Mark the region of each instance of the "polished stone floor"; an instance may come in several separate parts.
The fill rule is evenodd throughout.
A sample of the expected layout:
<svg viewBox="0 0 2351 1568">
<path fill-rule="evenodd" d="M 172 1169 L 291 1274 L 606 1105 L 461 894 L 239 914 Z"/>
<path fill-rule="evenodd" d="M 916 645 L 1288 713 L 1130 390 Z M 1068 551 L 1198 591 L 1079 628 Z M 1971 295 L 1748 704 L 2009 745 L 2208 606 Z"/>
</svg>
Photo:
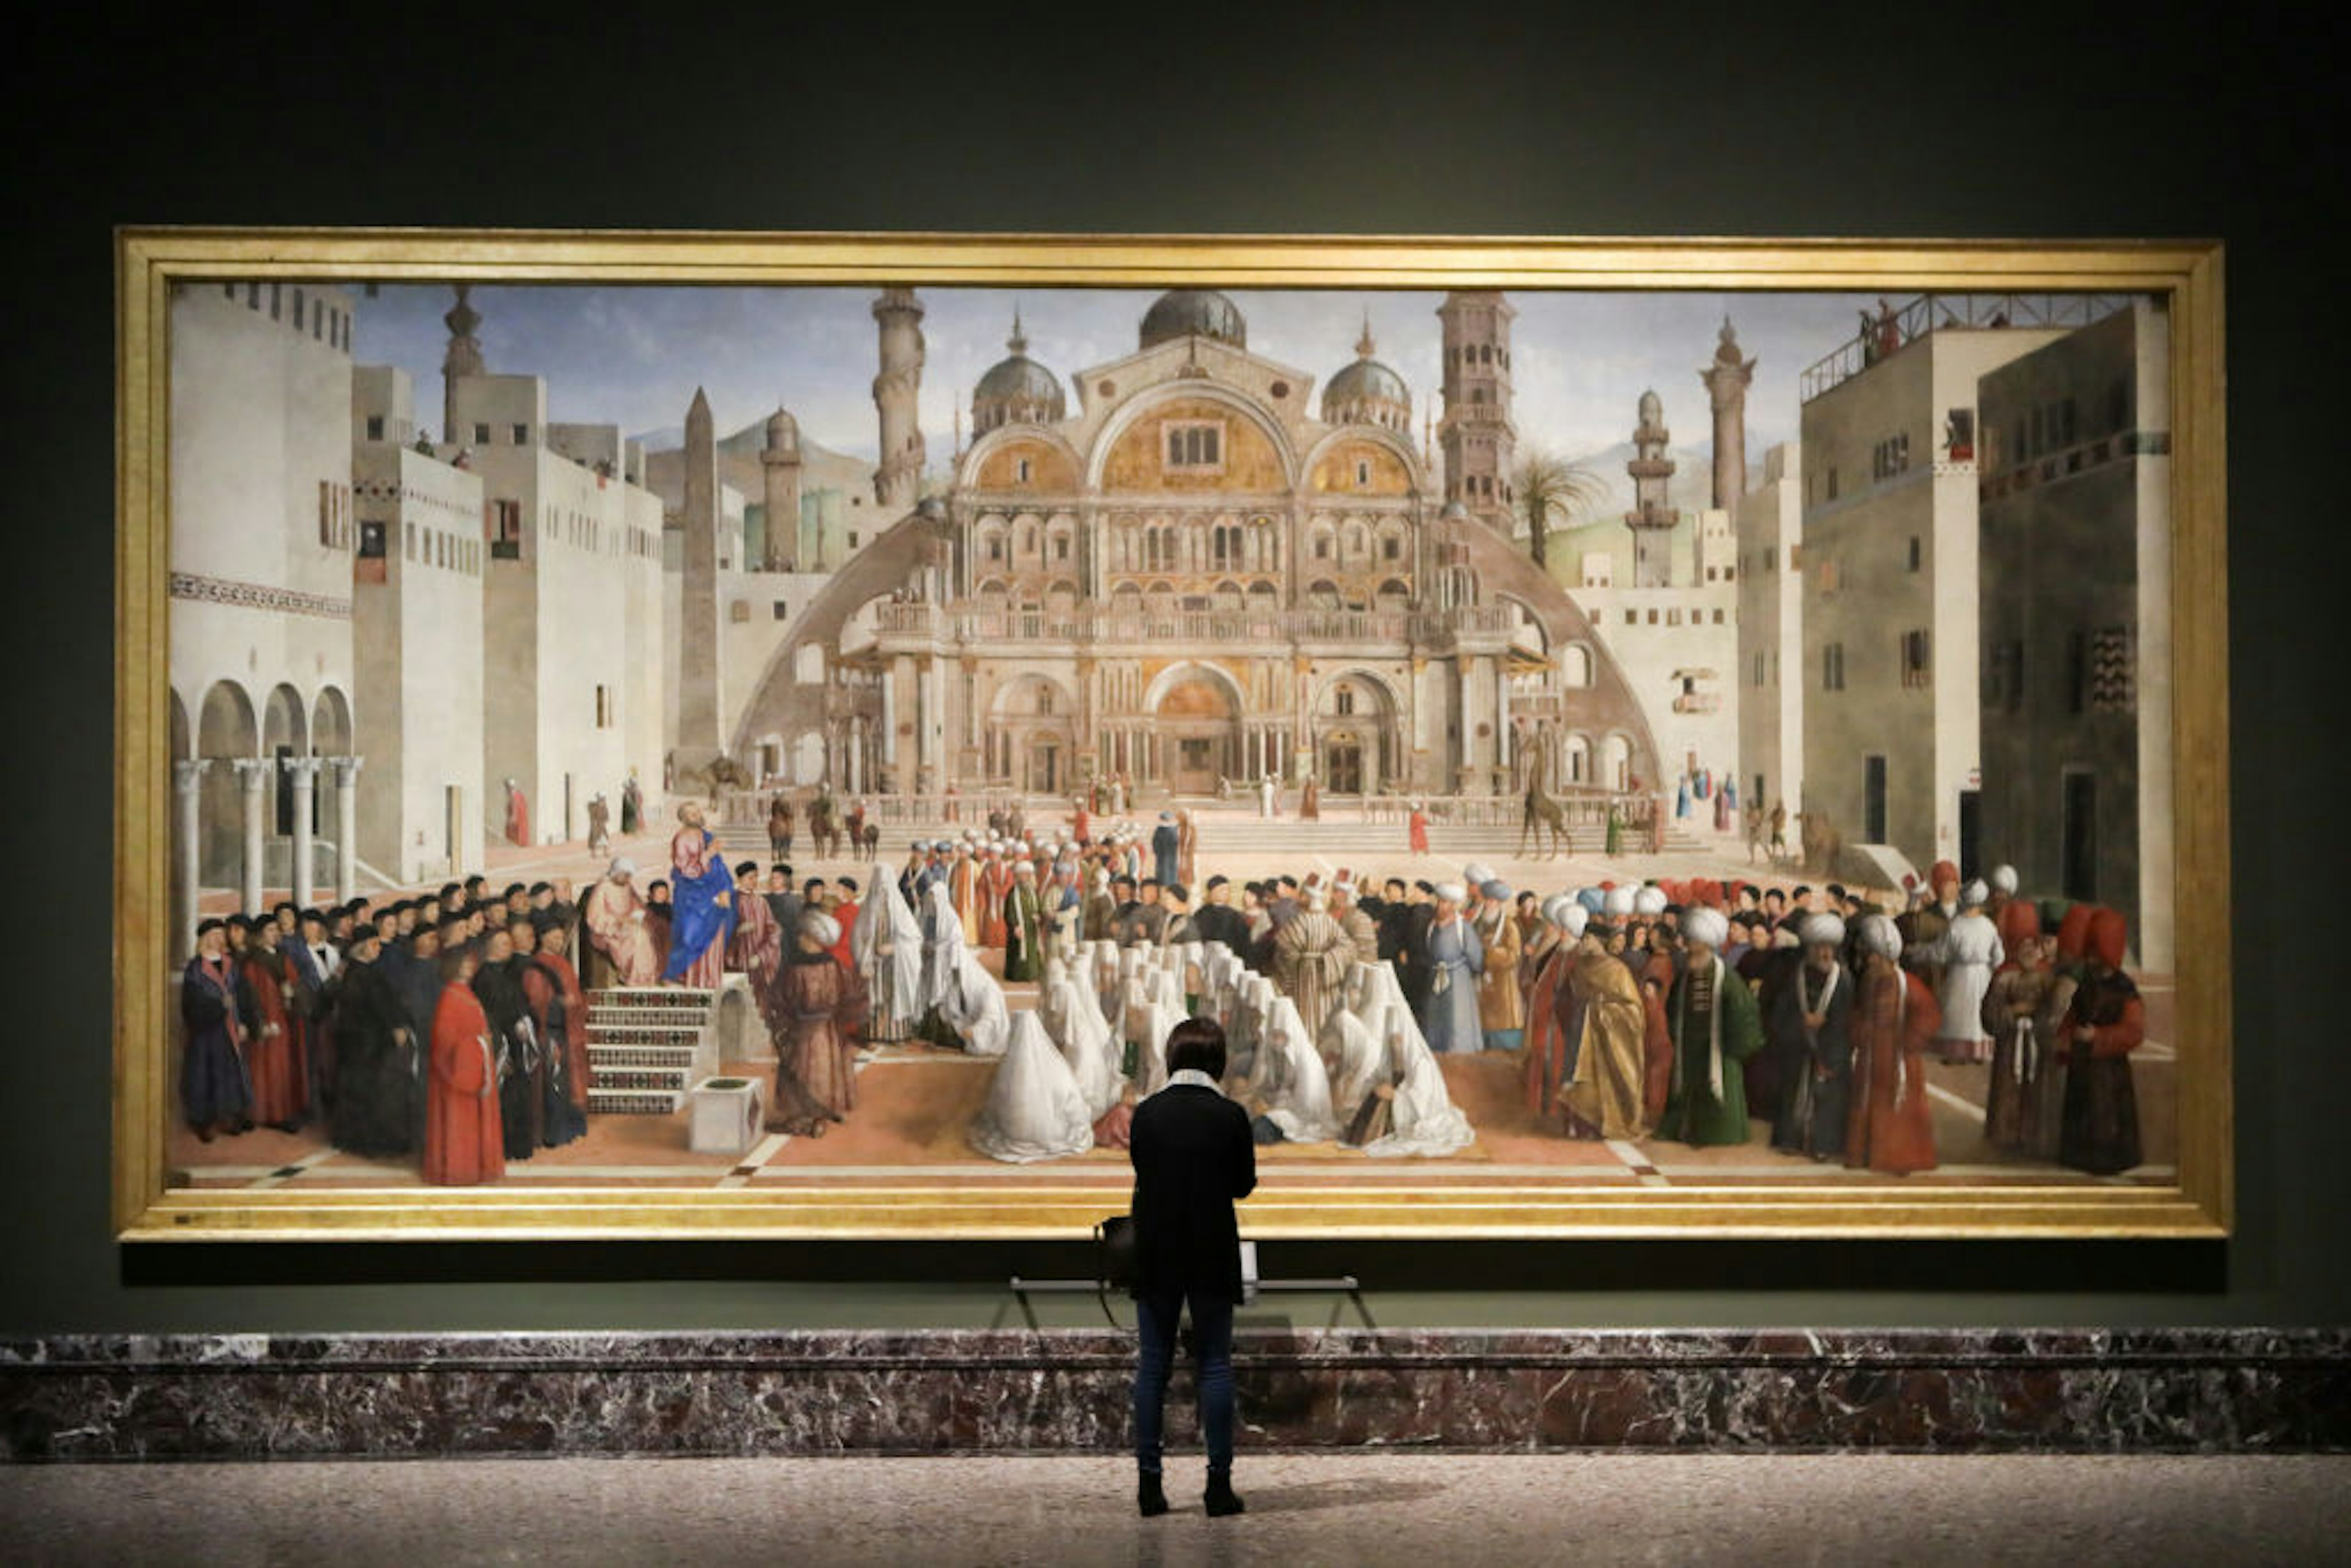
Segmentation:
<svg viewBox="0 0 2351 1568">
<path fill-rule="evenodd" d="M 2134 1563 L 2319 1564 L 2351 1562 L 2351 1457 L 1493 1456 L 1370 1454 L 1244 1457 L 1236 1479 L 1249 1512 L 1211 1521 L 1199 1509 L 1197 1457 L 1170 1458 L 1171 1515 L 1145 1521 L 1134 1515 L 1128 1466 L 1099 1457 L 755 1460 L 611 1459 L 0 1468 L 0 1561 L 14 1563 L 317 1564 L 447 1568 L 471 1563 L 830 1564 L 1226 1563 L 1475 1565 L 1530 1563 Z"/>
</svg>

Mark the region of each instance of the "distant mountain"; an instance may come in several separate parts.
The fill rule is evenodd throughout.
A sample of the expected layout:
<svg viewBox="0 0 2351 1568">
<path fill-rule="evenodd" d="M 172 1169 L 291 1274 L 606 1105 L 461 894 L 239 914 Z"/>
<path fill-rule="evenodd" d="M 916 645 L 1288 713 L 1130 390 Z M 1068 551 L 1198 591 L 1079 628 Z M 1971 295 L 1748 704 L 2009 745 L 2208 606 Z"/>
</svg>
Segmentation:
<svg viewBox="0 0 2351 1568">
<path fill-rule="evenodd" d="M 679 425 L 672 425 L 656 430 L 631 435 L 627 439 L 639 443 L 647 453 L 682 448 L 684 437 L 683 428 Z"/>
</svg>

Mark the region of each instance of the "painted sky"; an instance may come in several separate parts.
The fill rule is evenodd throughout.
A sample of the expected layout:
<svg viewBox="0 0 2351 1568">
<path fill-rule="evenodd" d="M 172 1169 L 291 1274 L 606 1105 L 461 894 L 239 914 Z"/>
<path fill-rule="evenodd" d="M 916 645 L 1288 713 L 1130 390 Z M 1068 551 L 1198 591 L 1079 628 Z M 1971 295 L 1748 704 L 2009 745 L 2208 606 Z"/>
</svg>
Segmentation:
<svg viewBox="0 0 2351 1568">
<path fill-rule="evenodd" d="M 551 420 L 619 424 L 632 434 L 675 431 L 697 385 L 707 391 L 722 434 L 751 423 L 783 403 L 818 444 L 871 458 L 874 450 L 872 288 L 477 286 L 471 295 L 489 369 L 546 377 Z M 1677 445 L 1704 445 L 1710 435 L 1707 397 L 1697 372 L 1710 361 L 1726 311 L 1758 368 L 1748 402 L 1750 460 L 1796 434 L 1798 376 L 1855 332 L 1857 310 L 1876 298 L 1831 294 L 1606 293 L 1513 291 L 1516 415 L 1522 440 L 1573 457 L 1627 440 L 1641 392 L 1657 391 Z M 1063 377 L 1134 351 L 1140 321 L 1158 290 L 1004 288 L 922 287 L 927 356 L 920 408 L 933 465 L 944 461 L 957 405 L 967 414 L 970 388 L 1001 357 L 1017 302 L 1034 358 Z M 1433 292 L 1228 290 L 1248 321 L 1250 350 L 1322 382 L 1351 361 L 1367 312 L 1381 359 L 1404 375 L 1415 397 L 1415 422 L 1438 411 L 1441 295 Z M 449 288 L 390 284 L 360 299 L 354 352 L 360 363 L 396 363 L 414 378 L 421 423 L 436 425 Z"/>
</svg>

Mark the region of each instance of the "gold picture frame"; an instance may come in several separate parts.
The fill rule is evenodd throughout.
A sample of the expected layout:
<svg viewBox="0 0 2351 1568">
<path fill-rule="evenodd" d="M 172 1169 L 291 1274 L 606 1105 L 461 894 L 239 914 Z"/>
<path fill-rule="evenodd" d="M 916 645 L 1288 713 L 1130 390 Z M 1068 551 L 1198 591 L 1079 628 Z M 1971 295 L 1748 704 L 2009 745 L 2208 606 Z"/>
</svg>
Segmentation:
<svg viewBox="0 0 2351 1568">
<path fill-rule="evenodd" d="M 1304 288 L 2146 294 L 2164 301 L 2169 324 L 2173 878 L 2176 933 L 2178 1163 L 2173 1183 L 1900 1186 L 1552 1186 L 1524 1178 L 1452 1182 L 1420 1192 L 1303 1174 L 1261 1188 L 1242 1208 L 1245 1233 L 1260 1238 L 2222 1237 L 2233 1225 L 2222 253 L 2219 243 L 1487 238 L 290 230 L 131 226 L 117 233 L 117 564 L 113 1224 L 122 1240 L 560 1239 L 1071 1239 L 1126 1204 L 1120 1166 L 1083 1183 L 1021 1171 L 975 1183 L 922 1174 L 851 1187 L 775 1181 L 733 1190 L 441 1189 L 200 1189 L 172 1184 L 166 1145 L 174 1094 L 168 1044 L 178 976 L 170 953 L 170 302 L 174 285 L 260 278 L 398 282 L 1076 286 Z"/>
</svg>

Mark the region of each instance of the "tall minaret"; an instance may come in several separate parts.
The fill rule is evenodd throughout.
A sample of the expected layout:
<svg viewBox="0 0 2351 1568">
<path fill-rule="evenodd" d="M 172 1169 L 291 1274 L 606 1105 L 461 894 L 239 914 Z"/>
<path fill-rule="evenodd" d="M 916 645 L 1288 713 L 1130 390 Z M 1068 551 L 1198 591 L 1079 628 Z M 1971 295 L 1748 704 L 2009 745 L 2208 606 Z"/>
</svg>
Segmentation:
<svg viewBox="0 0 2351 1568">
<path fill-rule="evenodd" d="M 1667 505 L 1667 485 L 1678 465 L 1666 455 L 1671 434 L 1664 425 L 1661 401 L 1654 391 L 1646 391 L 1637 402 L 1638 425 L 1634 436 L 1637 455 L 1625 465 L 1635 483 L 1635 507 L 1625 515 L 1625 525 L 1634 532 L 1635 549 L 1635 588 L 1670 587 L 1672 535 L 1681 517 L 1678 510 Z"/>
<path fill-rule="evenodd" d="M 675 765 L 680 777 L 705 767 L 724 751 L 721 726 L 722 653 L 718 601 L 719 486 L 713 416 L 704 391 L 698 387 L 684 421 L 682 593 L 679 628 L 680 674 Z"/>
<path fill-rule="evenodd" d="M 1745 397 L 1757 361 L 1742 360 L 1732 324 L 1726 314 L 1713 363 L 1698 372 L 1710 394 L 1713 417 L 1712 508 L 1734 514 L 1746 487 L 1743 410 Z"/>
<path fill-rule="evenodd" d="M 1451 291 L 1438 309 L 1443 340 L 1442 415 L 1437 427 L 1445 460 L 1445 495 L 1508 535 L 1511 526 L 1515 428 L 1511 418 L 1510 325 L 1516 312 L 1499 290 Z"/>
<path fill-rule="evenodd" d="M 925 456 L 918 415 L 918 397 L 925 349 L 919 324 L 925 311 L 910 287 L 885 287 L 871 308 L 879 327 L 879 371 L 872 386 L 879 416 L 880 451 L 874 484 L 876 500 L 889 520 L 916 501 Z"/>
<path fill-rule="evenodd" d="M 800 513 L 801 461 L 796 421 L 780 405 L 768 421 L 761 460 L 764 483 L 765 538 L 764 565 L 768 571 L 781 571 L 789 561 L 806 570 L 826 570 L 821 560 L 798 561 Z"/>
<path fill-rule="evenodd" d="M 455 389 L 458 379 L 487 373 L 480 341 L 473 335 L 484 318 L 469 305 L 470 284 L 459 283 L 455 286 L 455 304 L 444 319 L 451 333 L 443 365 L 444 382 L 444 410 L 442 440 L 453 445 L 463 445 L 458 425 Z"/>
</svg>

